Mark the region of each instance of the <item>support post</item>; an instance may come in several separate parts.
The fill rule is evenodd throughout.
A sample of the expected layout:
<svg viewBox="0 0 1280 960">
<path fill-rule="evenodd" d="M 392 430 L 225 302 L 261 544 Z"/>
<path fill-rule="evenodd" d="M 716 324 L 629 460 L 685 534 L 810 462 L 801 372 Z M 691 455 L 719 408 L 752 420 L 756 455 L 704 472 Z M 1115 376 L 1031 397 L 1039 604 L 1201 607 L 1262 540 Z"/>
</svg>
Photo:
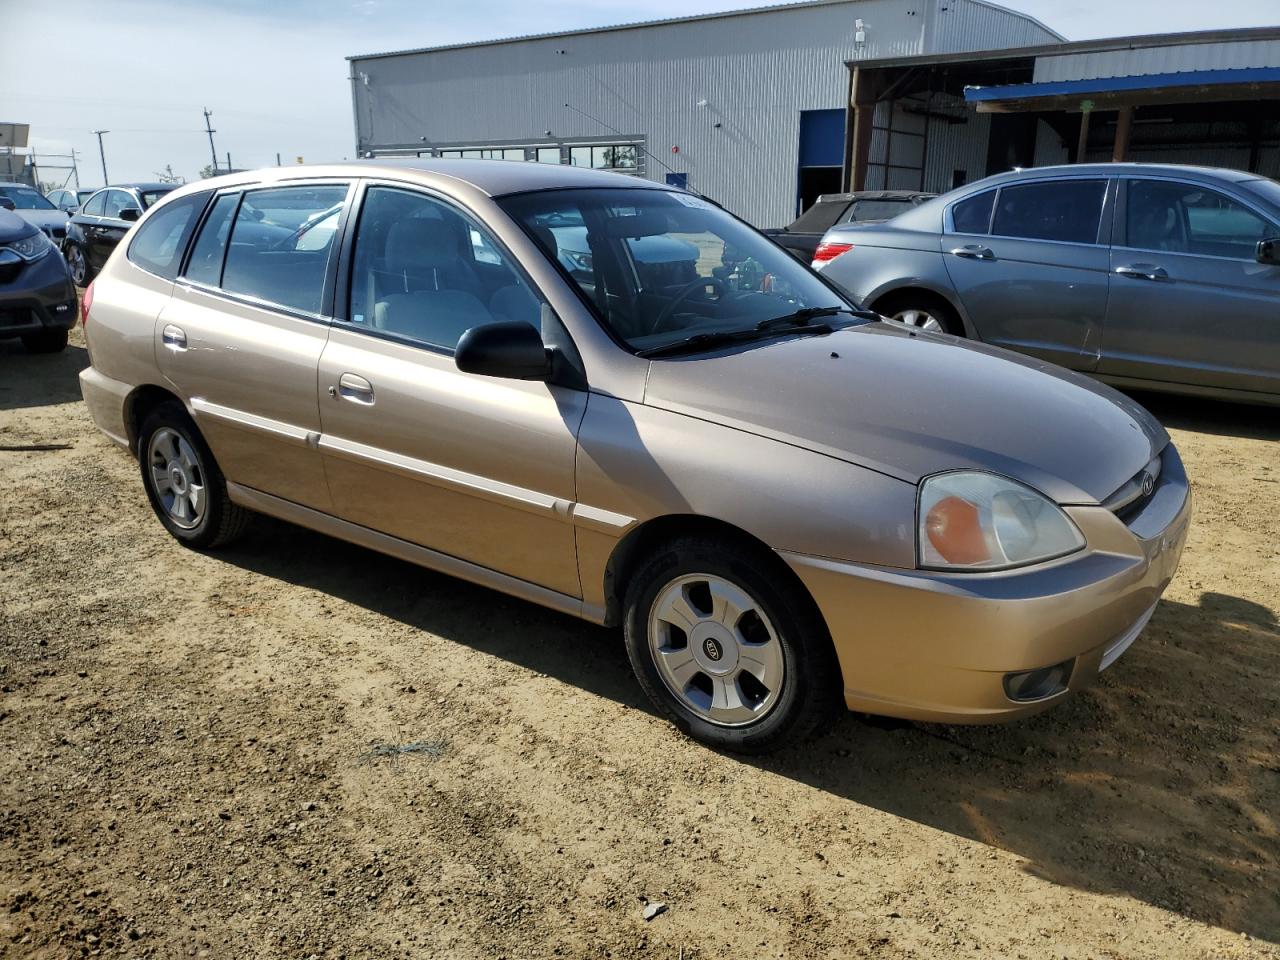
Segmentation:
<svg viewBox="0 0 1280 960">
<path fill-rule="evenodd" d="M 1127 160 L 1130 141 L 1134 107 L 1126 105 L 1119 108 L 1113 151 L 1112 162 L 1121 163 Z"/>
<path fill-rule="evenodd" d="M 875 111 L 879 85 L 869 72 L 861 68 L 855 68 L 853 75 L 851 103 L 853 112 L 853 127 L 850 141 L 849 176 L 848 189 L 855 192 L 865 189 L 867 177 Z"/>
<path fill-rule="evenodd" d="M 1087 149 L 1090 117 L 1094 103 L 1088 99 L 1081 102 L 1081 120 L 1077 148 L 1075 158 L 1076 164 L 1085 162 Z"/>
</svg>

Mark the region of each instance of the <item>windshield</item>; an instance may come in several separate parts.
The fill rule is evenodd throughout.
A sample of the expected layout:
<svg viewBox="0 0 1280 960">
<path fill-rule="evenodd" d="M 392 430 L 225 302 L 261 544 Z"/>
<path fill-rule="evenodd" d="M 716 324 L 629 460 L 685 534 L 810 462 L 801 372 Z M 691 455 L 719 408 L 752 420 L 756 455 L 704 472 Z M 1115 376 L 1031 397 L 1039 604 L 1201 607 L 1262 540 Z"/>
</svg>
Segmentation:
<svg viewBox="0 0 1280 960">
<path fill-rule="evenodd" d="M 8 199 L 13 202 L 15 209 L 56 209 L 55 205 L 42 195 L 33 189 L 10 186 L 0 186 L 0 196 Z"/>
<path fill-rule="evenodd" d="M 646 351 L 694 336 L 755 330 L 759 323 L 812 308 L 851 309 L 846 301 L 788 253 L 713 204 L 692 195 L 661 190 L 624 188 L 547 191 L 502 198 L 499 203 L 567 273 L 613 334 L 635 351 Z"/>
</svg>

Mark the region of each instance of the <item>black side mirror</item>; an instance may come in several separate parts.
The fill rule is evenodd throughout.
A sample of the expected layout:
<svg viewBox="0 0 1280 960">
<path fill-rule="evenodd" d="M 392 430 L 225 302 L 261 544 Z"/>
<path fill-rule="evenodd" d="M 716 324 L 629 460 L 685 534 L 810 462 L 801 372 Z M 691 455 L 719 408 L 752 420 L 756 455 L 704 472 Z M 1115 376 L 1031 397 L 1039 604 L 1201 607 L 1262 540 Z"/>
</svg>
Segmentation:
<svg viewBox="0 0 1280 960">
<path fill-rule="evenodd" d="M 119 215 L 120 219 L 131 222 L 135 222 L 141 217 L 141 212 L 138 208 L 132 207 L 127 207 L 120 210 Z"/>
<path fill-rule="evenodd" d="M 489 323 L 470 328 L 460 338 L 455 351 L 455 364 L 462 372 L 512 379 L 546 381 L 552 374 L 552 352 L 545 346 L 538 330 L 530 324 L 519 321 L 504 321 Z"/>
<path fill-rule="evenodd" d="M 1255 258 L 1258 263 L 1271 265 L 1280 265 L 1280 238 L 1269 238 L 1257 242 Z"/>
<path fill-rule="evenodd" d="M 16 206 L 13 200 L 7 197 L 0 197 L 0 208 L 11 210 L 15 210 Z"/>
</svg>

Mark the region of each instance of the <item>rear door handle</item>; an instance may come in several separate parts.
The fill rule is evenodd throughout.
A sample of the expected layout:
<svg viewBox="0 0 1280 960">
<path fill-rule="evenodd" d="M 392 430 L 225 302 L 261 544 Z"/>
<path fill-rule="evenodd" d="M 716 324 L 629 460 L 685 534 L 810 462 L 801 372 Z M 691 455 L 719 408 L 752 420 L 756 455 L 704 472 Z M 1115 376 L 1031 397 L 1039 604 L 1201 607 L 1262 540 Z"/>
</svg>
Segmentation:
<svg viewBox="0 0 1280 960">
<path fill-rule="evenodd" d="M 172 324 L 166 324 L 162 331 L 162 341 L 164 346 L 168 349 L 178 352 L 184 351 L 188 349 L 187 337 L 184 330 Z"/>
<path fill-rule="evenodd" d="M 949 251 L 955 256 L 967 259 L 990 260 L 995 260 L 996 258 L 993 252 L 988 248 L 978 245 L 967 245 L 955 248 Z"/>
<path fill-rule="evenodd" d="M 365 405 L 373 405 L 375 398 L 374 390 L 370 382 L 363 377 L 350 373 L 343 373 L 339 379 L 337 394 L 342 398 Z"/>
<path fill-rule="evenodd" d="M 1172 282 L 1166 270 L 1158 265 L 1139 263 L 1140 264 L 1123 265 L 1115 268 L 1115 273 L 1122 276 L 1138 279 L 1160 282 Z"/>
</svg>

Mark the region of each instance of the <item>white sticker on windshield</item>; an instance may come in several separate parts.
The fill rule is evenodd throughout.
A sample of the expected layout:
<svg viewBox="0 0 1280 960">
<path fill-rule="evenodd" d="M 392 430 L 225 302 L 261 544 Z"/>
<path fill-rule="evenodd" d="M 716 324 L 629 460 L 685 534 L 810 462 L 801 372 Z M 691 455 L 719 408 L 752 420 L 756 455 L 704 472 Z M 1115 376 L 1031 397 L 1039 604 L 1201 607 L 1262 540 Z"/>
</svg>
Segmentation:
<svg viewBox="0 0 1280 960">
<path fill-rule="evenodd" d="M 711 209 L 712 205 L 700 197 L 684 193 L 670 193 L 678 202 L 688 207 L 699 209 Z"/>
</svg>

